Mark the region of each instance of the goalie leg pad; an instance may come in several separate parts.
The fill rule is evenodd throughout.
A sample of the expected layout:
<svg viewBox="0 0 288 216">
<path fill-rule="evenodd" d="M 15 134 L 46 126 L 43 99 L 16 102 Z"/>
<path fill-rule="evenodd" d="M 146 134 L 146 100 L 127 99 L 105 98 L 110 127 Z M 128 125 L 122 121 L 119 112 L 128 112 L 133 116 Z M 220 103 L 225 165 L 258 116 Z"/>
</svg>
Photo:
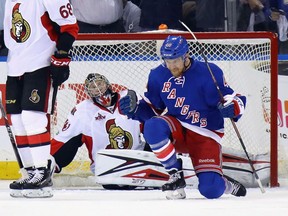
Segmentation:
<svg viewBox="0 0 288 216">
<path fill-rule="evenodd" d="M 225 182 L 221 175 L 215 172 L 205 172 L 197 174 L 199 181 L 198 189 L 201 194 L 208 199 L 213 199 L 218 198 L 222 196 L 225 190 L 226 186 L 225 187 Z"/>
</svg>

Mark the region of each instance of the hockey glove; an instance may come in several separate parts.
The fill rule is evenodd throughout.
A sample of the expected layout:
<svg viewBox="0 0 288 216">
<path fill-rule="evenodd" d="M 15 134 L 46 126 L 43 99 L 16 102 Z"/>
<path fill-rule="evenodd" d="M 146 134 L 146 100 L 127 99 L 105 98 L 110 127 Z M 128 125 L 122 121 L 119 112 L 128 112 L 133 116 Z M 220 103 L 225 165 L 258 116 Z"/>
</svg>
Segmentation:
<svg viewBox="0 0 288 216">
<path fill-rule="evenodd" d="M 53 82 L 53 86 L 55 89 L 58 85 L 59 86 L 69 78 L 70 73 L 69 64 L 71 62 L 71 58 L 68 54 L 60 54 L 56 52 L 55 53 L 51 58 L 51 75 Z"/>
<path fill-rule="evenodd" d="M 218 104 L 218 108 L 220 111 L 224 119 L 225 118 L 235 118 L 239 115 L 241 115 L 244 111 L 245 107 L 243 102 L 239 97 L 231 95 L 225 95 L 224 98 L 225 102 L 224 103 L 220 103 Z"/>
<path fill-rule="evenodd" d="M 126 96 L 120 99 L 119 104 L 119 109 L 120 113 L 128 116 L 128 118 L 132 118 L 133 115 L 136 111 L 138 106 L 137 101 L 138 101 L 137 97 L 136 92 L 132 90 L 128 90 L 128 92 Z"/>
</svg>

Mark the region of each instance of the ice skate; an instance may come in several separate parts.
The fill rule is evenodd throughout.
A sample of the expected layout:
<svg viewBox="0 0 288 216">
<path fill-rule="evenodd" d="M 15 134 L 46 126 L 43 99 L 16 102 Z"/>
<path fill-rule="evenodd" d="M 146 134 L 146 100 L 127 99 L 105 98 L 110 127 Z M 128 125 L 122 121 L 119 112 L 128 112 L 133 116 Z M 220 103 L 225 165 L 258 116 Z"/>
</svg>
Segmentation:
<svg viewBox="0 0 288 216">
<path fill-rule="evenodd" d="M 34 174 L 33 178 L 28 181 L 23 185 L 23 189 L 22 193 L 24 197 L 31 198 L 46 198 L 51 197 L 53 196 L 52 185 L 53 187 L 52 179 L 53 171 L 53 167 L 51 170 L 51 160 L 49 160 L 47 168 L 45 167 L 38 168 L 34 170 Z"/>
<path fill-rule="evenodd" d="M 162 192 L 163 190 L 166 194 L 166 198 L 170 200 L 171 199 L 184 199 L 186 198 L 186 194 L 184 188 L 186 187 L 186 183 L 184 177 L 183 170 L 180 170 L 174 169 L 170 171 L 169 172 L 170 177 L 168 181 L 168 182 L 163 185 L 162 188 Z M 182 161 L 183 160 L 179 159 L 181 163 L 181 168 L 182 166 Z"/>
<path fill-rule="evenodd" d="M 228 176 L 223 176 L 226 178 L 226 182 L 227 188 L 225 192 L 225 194 L 231 194 L 238 197 L 245 196 L 246 196 L 246 192 L 247 192 L 245 187 L 240 183 L 234 179 Z"/>
<path fill-rule="evenodd" d="M 33 178 L 33 168 L 25 168 L 27 169 L 22 168 L 20 171 L 22 176 L 21 178 L 17 180 L 12 182 L 9 186 L 10 190 L 10 196 L 17 198 L 19 197 L 23 197 L 22 191 L 23 189 L 23 185 Z"/>
</svg>

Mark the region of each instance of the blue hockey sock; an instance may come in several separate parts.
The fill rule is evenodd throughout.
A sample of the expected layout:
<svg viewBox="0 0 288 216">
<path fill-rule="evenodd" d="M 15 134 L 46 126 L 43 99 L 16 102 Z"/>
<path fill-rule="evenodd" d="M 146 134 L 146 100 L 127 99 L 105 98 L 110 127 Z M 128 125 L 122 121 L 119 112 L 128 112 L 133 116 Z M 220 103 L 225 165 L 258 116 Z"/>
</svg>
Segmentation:
<svg viewBox="0 0 288 216">
<path fill-rule="evenodd" d="M 177 160 L 175 149 L 169 138 L 171 133 L 170 128 L 166 121 L 160 118 L 155 117 L 150 119 L 145 122 L 144 129 L 144 137 L 150 146 L 150 147 L 155 154 L 156 156 L 165 168 L 168 171 L 174 168 L 178 170 L 178 169 L 182 168 L 180 164 Z"/>
</svg>

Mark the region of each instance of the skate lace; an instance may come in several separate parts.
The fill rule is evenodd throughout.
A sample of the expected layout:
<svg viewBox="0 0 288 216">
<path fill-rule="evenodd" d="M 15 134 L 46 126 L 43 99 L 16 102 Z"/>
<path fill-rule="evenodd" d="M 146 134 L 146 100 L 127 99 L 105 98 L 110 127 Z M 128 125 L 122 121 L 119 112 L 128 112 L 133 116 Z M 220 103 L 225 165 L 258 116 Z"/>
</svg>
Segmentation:
<svg viewBox="0 0 288 216">
<path fill-rule="evenodd" d="M 169 183 L 174 183 L 178 180 L 181 179 L 180 173 L 178 172 L 175 173 L 170 175 L 168 182 Z"/>
<path fill-rule="evenodd" d="M 26 177 L 21 177 L 20 179 L 16 180 L 16 183 L 22 184 L 28 182 L 30 178 L 28 177 L 24 178 Z"/>
<path fill-rule="evenodd" d="M 42 181 L 44 177 L 44 170 L 40 170 L 36 169 L 34 172 L 34 174 L 33 178 L 28 181 L 28 183 L 38 183 Z"/>
<path fill-rule="evenodd" d="M 16 180 L 16 183 L 22 184 L 26 183 L 31 179 L 33 178 L 33 172 L 32 171 L 28 171 L 28 172 L 24 177 L 23 175 L 20 179 Z M 28 177 L 27 175 L 28 173 Z"/>
</svg>

